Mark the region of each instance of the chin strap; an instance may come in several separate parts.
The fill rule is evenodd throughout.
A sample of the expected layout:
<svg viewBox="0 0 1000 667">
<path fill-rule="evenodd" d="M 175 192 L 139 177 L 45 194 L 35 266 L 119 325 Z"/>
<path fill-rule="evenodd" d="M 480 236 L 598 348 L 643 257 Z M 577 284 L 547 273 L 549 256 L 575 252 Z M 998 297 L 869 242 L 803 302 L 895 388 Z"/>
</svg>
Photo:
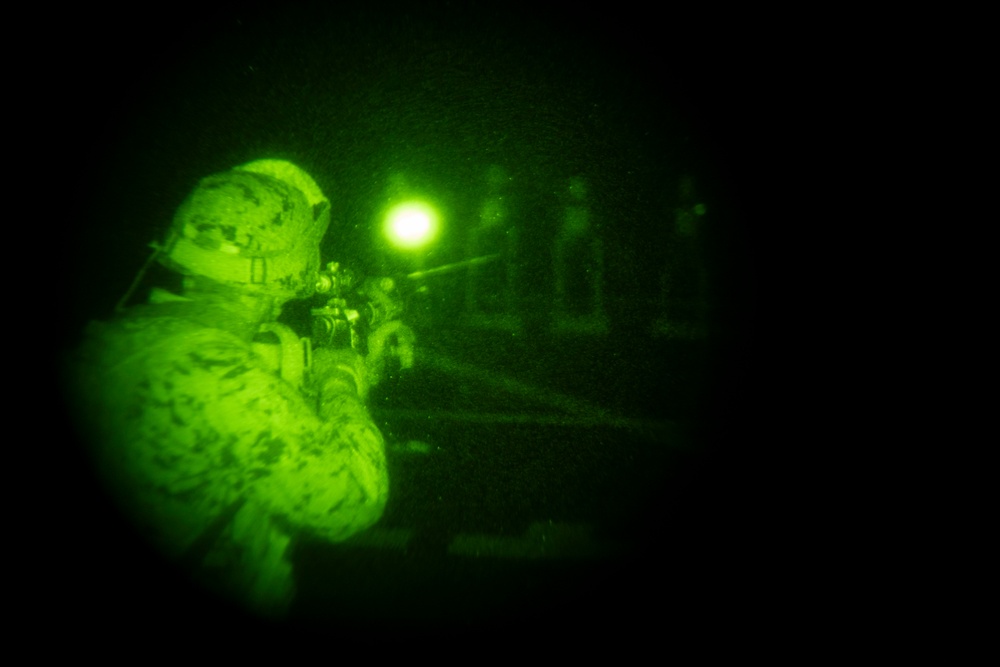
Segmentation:
<svg viewBox="0 0 1000 667">
<path fill-rule="evenodd" d="M 126 304 L 138 286 L 150 266 L 158 257 L 161 251 L 161 246 L 155 243 L 149 244 L 154 250 L 149 256 L 134 278 L 128 289 L 115 306 L 115 312 L 120 314 L 125 308 Z"/>
</svg>

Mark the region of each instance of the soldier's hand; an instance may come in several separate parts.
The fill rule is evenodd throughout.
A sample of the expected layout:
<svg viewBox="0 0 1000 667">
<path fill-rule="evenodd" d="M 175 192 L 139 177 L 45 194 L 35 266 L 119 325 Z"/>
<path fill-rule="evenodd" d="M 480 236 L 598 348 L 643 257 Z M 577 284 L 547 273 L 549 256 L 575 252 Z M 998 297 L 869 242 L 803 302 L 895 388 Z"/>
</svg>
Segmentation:
<svg viewBox="0 0 1000 667">
<path fill-rule="evenodd" d="M 321 397 L 333 393 L 356 393 L 362 400 L 366 399 L 370 384 L 365 361 L 357 352 L 350 348 L 335 349 L 321 348 L 313 352 L 312 364 L 310 374 L 312 387 Z"/>
</svg>

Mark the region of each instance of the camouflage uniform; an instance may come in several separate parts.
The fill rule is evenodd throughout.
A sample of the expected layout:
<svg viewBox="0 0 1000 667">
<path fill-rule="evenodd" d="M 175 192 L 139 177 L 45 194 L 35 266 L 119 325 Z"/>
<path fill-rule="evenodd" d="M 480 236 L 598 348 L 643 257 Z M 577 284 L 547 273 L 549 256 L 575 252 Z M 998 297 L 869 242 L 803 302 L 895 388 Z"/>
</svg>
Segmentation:
<svg viewBox="0 0 1000 667">
<path fill-rule="evenodd" d="M 208 582 L 245 601 L 252 608 L 268 614 L 281 613 L 293 597 L 292 575 L 286 552 L 292 531 L 302 528 L 330 541 L 341 541 L 376 522 L 384 509 L 388 488 L 383 441 L 355 393 L 326 393 L 323 420 L 301 390 L 275 374 L 268 361 L 237 336 L 176 315 L 185 311 L 185 303 L 142 306 L 133 313 L 112 323 L 92 323 L 80 356 L 80 407 L 92 430 L 96 459 L 115 494 L 149 539 L 170 558 L 196 565 Z"/>
<path fill-rule="evenodd" d="M 351 352 L 345 362 L 314 368 L 311 376 L 322 384 L 306 392 L 301 384 L 303 360 L 301 342 L 285 328 L 279 346 L 250 342 L 259 323 L 279 334 L 265 314 L 291 298 L 310 295 L 316 283 L 320 243 L 329 222 L 329 203 L 311 177 L 292 163 L 262 159 L 204 179 L 179 209 L 165 244 L 158 246 L 159 262 L 191 279 L 196 292 L 132 308 L 114 321 L 90 324 L 73 370 L 78 416 L 105 482 L 148 540 L 168 558 L 192 567 L 200 579 L 258 611 L 279 615 L 290 603 L 294 586 L 287 552 L 293 533 L 304 529 L 327 541 L 341 541 L 376 522 L 384 509 L 388 489 L 383 440 L 363 407 L 363 362 Z M 288 373 L 276 360 L 297 358 L 298 373 Z M 266 354 L 282 347 L 299 355 Z"/>
</svg>

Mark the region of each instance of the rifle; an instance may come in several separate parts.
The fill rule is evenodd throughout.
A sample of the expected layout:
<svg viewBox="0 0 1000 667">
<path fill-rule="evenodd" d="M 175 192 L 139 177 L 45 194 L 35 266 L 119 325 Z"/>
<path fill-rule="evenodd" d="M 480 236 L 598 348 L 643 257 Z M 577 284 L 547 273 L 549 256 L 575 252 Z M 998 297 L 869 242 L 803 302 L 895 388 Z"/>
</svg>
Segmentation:
<svg viewBox="0 0 1000 667">
<path fill-rule="evenodd" d="M 327 296 L 325 306 L 311 309 L 313 347 L 331 347 L 337 349 L 349 346 L 362 355 L 367 354 L 367 336 L 386 323 L 401 319 L 405 311 L 406 285 L 430 277 L 444 274 L 498 259 L 500 254 L 472 258 L 426 270 L 418 271 L 395 277 L 379 277 L 362 280 L 352 271 L 337 262 L 330 262 L 318 275 L 316 293 Z"/>
</svg>

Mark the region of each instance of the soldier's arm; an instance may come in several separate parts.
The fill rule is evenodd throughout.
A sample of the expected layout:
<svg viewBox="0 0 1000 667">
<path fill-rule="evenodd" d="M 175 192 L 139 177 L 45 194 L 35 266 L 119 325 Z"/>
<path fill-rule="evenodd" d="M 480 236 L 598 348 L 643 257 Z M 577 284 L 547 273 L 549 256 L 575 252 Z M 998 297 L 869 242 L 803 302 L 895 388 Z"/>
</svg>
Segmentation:
<svg viewBox="0 0 1000 667">
<path fill-rule="evenodd" d="M 233 360 L 217 367 L 214 372 L 220 380 L 220 395 L 226 397 L 220 411 L 238 415 L 244 426 L 237 429 L 242 459 L 248 474 L 247 494 L 267 507 L 271 514 L 295 527 L 306 529 L 325 539 L 340 541 L 375 523 L 383 512 L 389 492 L 382 435 L 371 420 L 357 391 L 344 377 L 332 380 L 321 390 L 318 406 L 311 403 L 294 387 L 247 360 L 241 362 Z"/>
</svg>

